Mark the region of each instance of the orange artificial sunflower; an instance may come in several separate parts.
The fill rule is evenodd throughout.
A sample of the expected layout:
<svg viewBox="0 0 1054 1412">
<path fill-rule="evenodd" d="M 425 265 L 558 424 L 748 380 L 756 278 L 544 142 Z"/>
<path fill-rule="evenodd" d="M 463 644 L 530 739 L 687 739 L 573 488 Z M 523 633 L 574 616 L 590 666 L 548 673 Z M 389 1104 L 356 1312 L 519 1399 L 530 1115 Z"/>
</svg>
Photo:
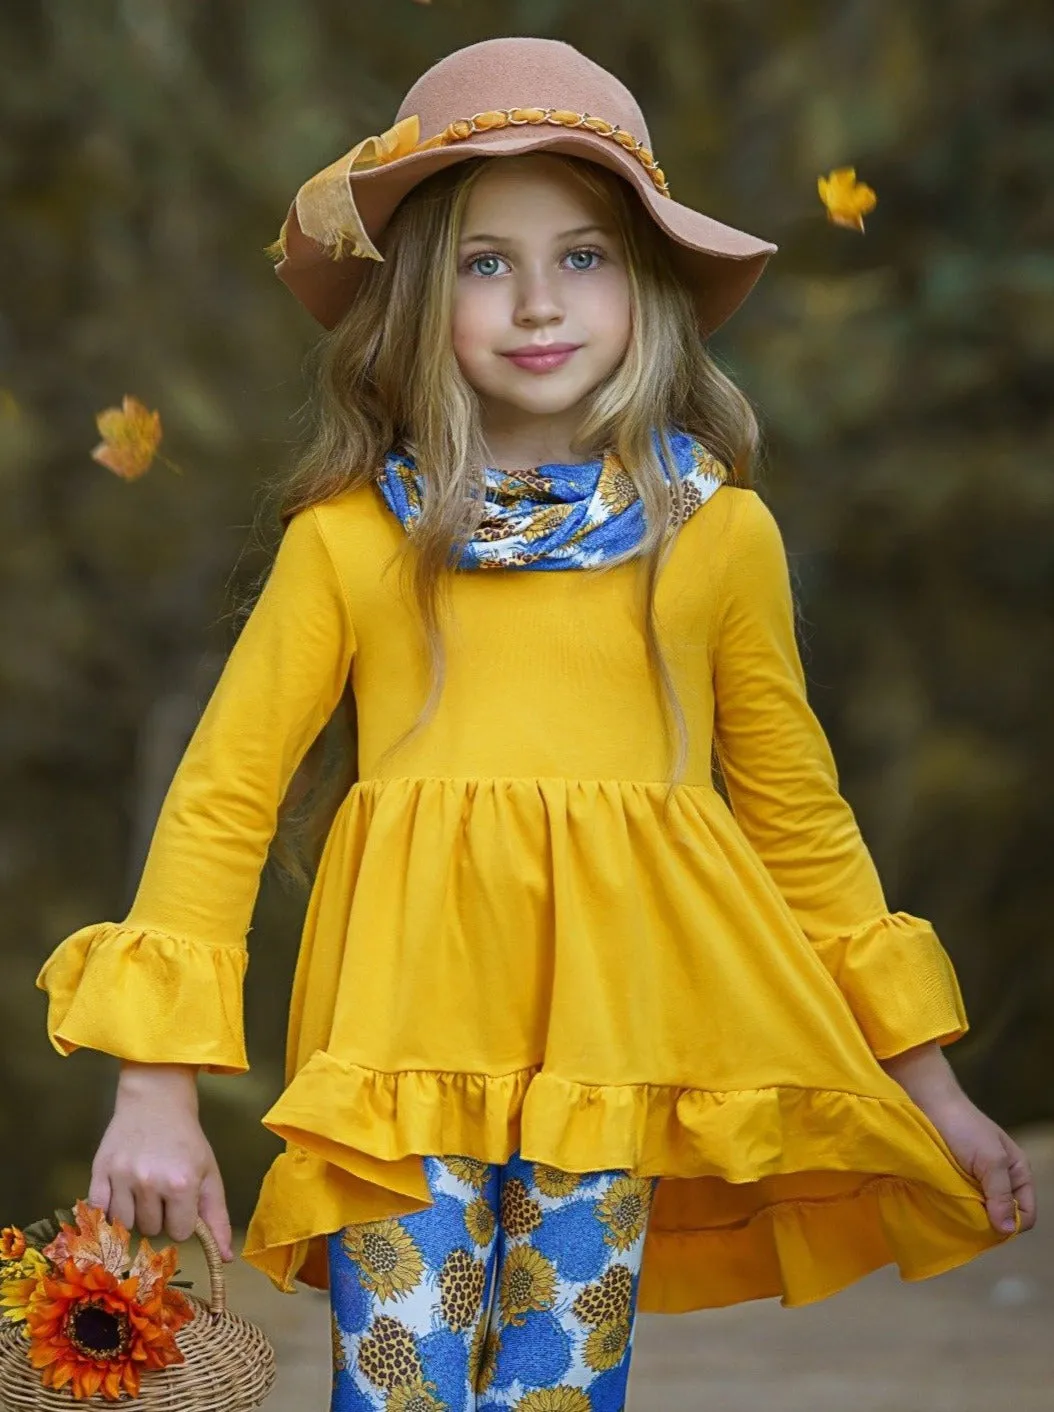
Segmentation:
<svg viewBox="0 0 1054 1412">
<path fill-rule="evenodd" d="M 42 1297 L 32 1302 L 26 1312 L 30 1363 L 41 1372 L 43 1384 L 58 1389 L 70 1383 L 75 1398 L 88 1398 L 99 1392 L 109 1400 L 118 1401 L 123 1393 L 138 1396 L 141 1372 L 184 1362 L 184 1355 L 175 1342 L 174 1333 L 194 1316 L 191 1306 L 174 1291 L 155 1285 L 148 1299 L 139 1300 L 140 1275 L 120 1279 L 98 1262 L 82 1270 L 69 1258 L 61 1278 L 44 1277 Z"/>
<path fill-rule="evenodd" d="M 118 1400 L 123 1392 L 138 1396 L 141 1372 L 185 1361 L 174 1335 L 195 1316 L 191 1302 L 166 1284 L 176 1268 L 177 1252 L 174 1245 L 155 1253 L 146 1239 L 142 1239 L 134 1261 L 129 1265 L 129 1232 L 120 1221 L 107 1222 L 102 1210 L 79 1200 L 75 1207 L 76 1227 L 62 1222 L 57 1236 L 40 1252 L 27 1250 L 21 1264 L 34 1257 L 41 1265 L 30 1289 L 6 1280 L 2 1288 L 4 1304 L 18 1300 L 18 1309 L 7 1317 L 24 1319 L 29 1342 L 28 1357 L 46 1385 L 58 1389 L 70 1384 L 75 1398 L 88 1398 L 99 1392 L 109 1400 Z"/>
</svg>

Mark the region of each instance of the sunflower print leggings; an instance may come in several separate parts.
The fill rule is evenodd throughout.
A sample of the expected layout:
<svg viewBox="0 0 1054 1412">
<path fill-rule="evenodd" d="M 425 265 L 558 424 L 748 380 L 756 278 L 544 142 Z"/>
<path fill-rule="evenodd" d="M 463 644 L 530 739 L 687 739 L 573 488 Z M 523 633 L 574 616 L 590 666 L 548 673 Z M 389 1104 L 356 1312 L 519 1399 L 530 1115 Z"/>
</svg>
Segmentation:
<svg viewBox="0 0 1054 1412">
<path fill-rule="evenodd" d="M 618 1170 L 573 1175 L 516 1155 L 501 1165 L 461 1156 L 423 1157 L 433 1205 L 402 1217 L 351 1225 L 328 1236 L 333 1364 L 332 1412 L 473 1412 L 498 1408 L 521 1412 L 622 1412 L 625 1402 L 645 1232 L 657 1178 L 637 1178 Z"/>
</svg>

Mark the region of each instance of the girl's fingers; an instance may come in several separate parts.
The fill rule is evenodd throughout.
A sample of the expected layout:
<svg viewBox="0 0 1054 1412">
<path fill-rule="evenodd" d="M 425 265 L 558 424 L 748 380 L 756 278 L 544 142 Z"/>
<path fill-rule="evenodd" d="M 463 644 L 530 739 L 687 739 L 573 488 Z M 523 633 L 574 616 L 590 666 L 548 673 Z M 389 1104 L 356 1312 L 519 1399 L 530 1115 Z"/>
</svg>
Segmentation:
<svg viewBox="0 0 1054 1412">
<path fill-rule="evenodd" d="M 111 1199 L 111 1184 L 109 1178 L 103 1173 L 97 1173 L 93 1172 L 87 1198 L 88 1205 L 103 1210 L 104 1216 L 108 1216 L 108 1210 Z"/>
<path fill-rule="evenodd" d="M 994 1228 L 1003 1233 L 1012 1233 L 1016 1227 L 1015 1210 L 1011 1183 L 1009 1157 L 1001 1142 L 990 1153 L 986 1152 L 978 1163 L 989 1219 Z"/>
<path fill-rule="evenodd" d="M 1017 1202 L 1020 1214 L 1022 1231 L 1030 1229 L 1034 1226 L 1036 1217 L 1036 1202 L 1035 1185 L 1027 1155 L 1005 1132 L 1002 1140 L 1009 1159 L 1009 1174 L 1013 1196 Z"/>
<path fill-rule="evenodd" d="M 231 1225 L 226 1206 L 222 1179 L 217 1167 L 211 1166 L 202 1181 L 199 1200 L 199 1213 L 208 1226 L 217 1242 L 224 1260 L 230 1262 L 233 1258 Z"/>
<path fill-rule="evenodd" d="M 130 1232 L 135 1225 L 136 1213 L 135 1201 L 130 1185 L 120 1179 L 111 1179 L 109 1183 L 111 1195 L 107 1219 L 111 1222 L 120 1221 Z"/>
<path fill-rule="evenodd" d="M 161 1197 L 157 1190 L 144 1184 L 135 1188 L 136 1219 L 135 1224 L 141 1234 L 150 1237 L 155 1237 L 162 1233 L 164 1223 Z"/>
<path fill-rule="evenodd" d="M 193 1236 L 198 1212 L 198 1185 L 187 1178 L 178 1183 L 173 1183 L 164 1196 L 164 1229 L 169 1238 L 178 1242 L 185 1241 Z"/>
</svg>

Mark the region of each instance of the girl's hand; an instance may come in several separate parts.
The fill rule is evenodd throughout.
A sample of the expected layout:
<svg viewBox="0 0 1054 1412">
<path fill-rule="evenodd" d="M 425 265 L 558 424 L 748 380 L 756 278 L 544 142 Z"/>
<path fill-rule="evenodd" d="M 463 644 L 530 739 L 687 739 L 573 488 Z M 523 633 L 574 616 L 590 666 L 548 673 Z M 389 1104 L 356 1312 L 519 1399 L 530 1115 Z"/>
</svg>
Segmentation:
<svg viewBox="0 0 1054 1412">
<path fill-rule="evenodd" d="M 1034 1227 L 1036 1215 L 1035 1185 L 1027 1157 L 1010 1136 L 977 1108 L 963 1091 L 937 1042 L 931 1041 L 879 1062 L 882 1068 L 897 1081 L 938 1130 L 960 1166 L 982 1185 L 990 1222 L 995 1229 L 1007 1235 L 1015 1230 L 1015 1199 L 1020 1212 L 1022 1232 Z"/>
<path fill-rule="evenodd" d="M 1014 1201 L 1016 1200 L 1021 1216 L 1020 1231 L 1031 1229 L 1035 1225 L 1036 1201 L 1034 1181 L 1026 1154 L 1002 1129 L 977 1108 L 964 1093 L 925 1110 L 960 1165 L 982 1184 L 989 1220 L 996 1230 L 1009 1234 L 1015 1231 Z"/>
<path fill-rule="evenodd" d="M 88 1202 L 149 1238 L 164 1233 L 175 1242 L 191 1238 L 199 1214 L 211 1229 L 225 1261 L 232 1260 L 231 1230 L 221 1176 L 213 1153 L 198 1120 L 196 1070 L 191 1066 L 123 1063 L 114 1113 L 93 1161 Z"/>
</svg>

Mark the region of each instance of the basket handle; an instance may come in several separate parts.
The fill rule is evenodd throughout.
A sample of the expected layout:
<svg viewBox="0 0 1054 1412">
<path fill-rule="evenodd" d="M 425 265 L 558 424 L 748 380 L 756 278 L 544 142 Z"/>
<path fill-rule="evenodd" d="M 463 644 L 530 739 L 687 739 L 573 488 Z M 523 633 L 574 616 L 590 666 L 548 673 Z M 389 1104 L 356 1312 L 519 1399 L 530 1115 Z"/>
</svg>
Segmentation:
<svg viewBox="0 0 1054 1412">
<path fill-rule="evenodd" d="M 213 1315 L 224 1313 L 227 1305 L 225 1279 L 222 1266 L 222 1257 L 217 1243 L 209 1227 L 203 1218 L 199 1217 L 196 1222 L 194 1233 L 203 1248 L 207 1264 L 210 1283 L 209 1308 Z"/>
</svg>

